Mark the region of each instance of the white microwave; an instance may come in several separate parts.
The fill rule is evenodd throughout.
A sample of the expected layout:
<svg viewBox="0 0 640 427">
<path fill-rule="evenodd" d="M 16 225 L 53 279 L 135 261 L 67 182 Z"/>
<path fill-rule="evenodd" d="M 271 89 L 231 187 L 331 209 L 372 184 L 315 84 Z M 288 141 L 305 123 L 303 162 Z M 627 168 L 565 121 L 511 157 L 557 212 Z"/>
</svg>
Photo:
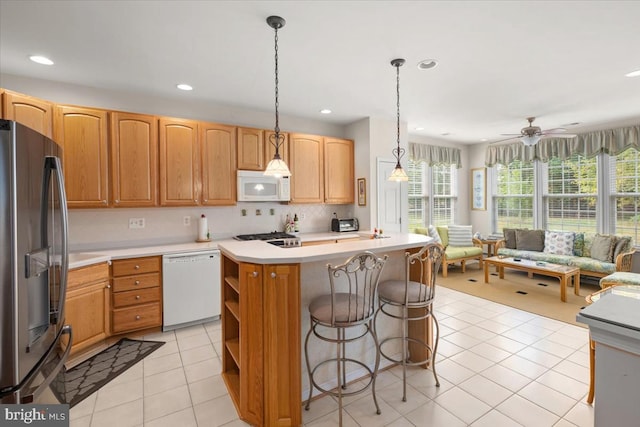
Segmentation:
<svg viewBox="0 0 640 427">
<path fill-rule="evenodd" d="M 237 170 L 237 201 L 290 201 L 290 182 L 289 177 L 282 177 L 278 178 L 264 175 L 263 172 L 255 171 Z"/>
</svg>

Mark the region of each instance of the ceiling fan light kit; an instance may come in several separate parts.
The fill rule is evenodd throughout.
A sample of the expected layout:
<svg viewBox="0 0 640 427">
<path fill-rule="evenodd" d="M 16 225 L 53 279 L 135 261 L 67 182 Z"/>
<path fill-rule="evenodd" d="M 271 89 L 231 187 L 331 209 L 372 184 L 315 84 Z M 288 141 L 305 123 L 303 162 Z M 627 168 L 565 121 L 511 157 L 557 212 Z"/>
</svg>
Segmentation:
<svg viewBox="0 0 640 427">
<path fill-rule="evenodd" d="M 532 146 L 536 144 L 540 141 L 541 137 L 540 135 L 530 135 L 532 136 L 527 135 L 520 138 L 520 140 L 524 145 L 528 146 Z"/>
<path fill-rule="evenodd" d="M 513 135 L 509 138 L 493 142 L 495 143 L 515 139 L 519 139 L 525 146 L 535 146 L 543 137 L 568 138 L 573 138 L 578 135 L 572 134 L 566 134 L 566 129 L 562 128 L 558 128 L 543 130 L 538 126 L 534 126 L 533 123 L 536 117 L 528 117 L 527 120 L 529 122 L 528 126 L 521 129 L 520 134 L 502 134 L 505 135 Z"/>
</svg>

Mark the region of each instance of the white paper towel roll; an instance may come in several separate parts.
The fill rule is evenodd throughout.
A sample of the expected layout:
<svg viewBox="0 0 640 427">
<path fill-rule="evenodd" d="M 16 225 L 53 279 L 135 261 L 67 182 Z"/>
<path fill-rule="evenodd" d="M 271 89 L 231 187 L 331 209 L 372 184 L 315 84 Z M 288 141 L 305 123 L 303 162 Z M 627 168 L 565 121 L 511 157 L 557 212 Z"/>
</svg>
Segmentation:
<svg viewBox="0 0 640 427">
<path fill-rule="evenodd" d="M 207 234 L 208 236 L 208 225 L 207 218 L 202 216 L 199 220 L 198 227 L 198 240 L 206 240 L 208 239 Z"/>
</svg>

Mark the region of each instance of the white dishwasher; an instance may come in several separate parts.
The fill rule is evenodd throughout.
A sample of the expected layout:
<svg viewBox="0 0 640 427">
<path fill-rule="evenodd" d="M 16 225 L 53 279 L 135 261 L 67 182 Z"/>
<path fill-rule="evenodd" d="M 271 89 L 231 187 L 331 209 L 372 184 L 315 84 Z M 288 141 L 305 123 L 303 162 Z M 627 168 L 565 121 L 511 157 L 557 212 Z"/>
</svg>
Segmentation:
<svg viewBox="0 0 640 427">
<path fill-rule="evenodd" d="M 220 251 L 216 250 L 205 251 L 167 255 L 163 255 L 163 331 L 207 322 L 219 318 L 221 311 L 220 294 L 221 290 Z"/>
</svg>

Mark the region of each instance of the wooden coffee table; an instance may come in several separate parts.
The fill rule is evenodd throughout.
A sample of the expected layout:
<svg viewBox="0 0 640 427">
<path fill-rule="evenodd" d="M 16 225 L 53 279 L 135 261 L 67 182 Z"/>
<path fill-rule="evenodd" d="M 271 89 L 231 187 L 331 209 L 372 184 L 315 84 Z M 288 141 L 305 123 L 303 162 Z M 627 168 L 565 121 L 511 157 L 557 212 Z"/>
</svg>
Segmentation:
<svg viewBox="0 0 640 427">
<path fill-rule="evenodd" d="M 529 272 L 529 278 L 535 273 L 536 274 L 558 278 L 560 282 L 560 295 L 561 301 L 566 302 L 566 287 L 570 280 L 573 280 L 574 291 L 575 295 L 579 295 L 580 277 L 580 269 L 577 267 L 555 264 L 544 262 L 542 264 L 532 260 L 521 259 L 520 261 L 515 261 L 513 257 L 503 258 L 496 256 L 483 259 L 484 267 L 484 279 L 485 283 L 489 283 L 489 266 L 494 265 L 498 272 L 500 279 L 504 279 L 504 269 L 506 268 Z"/>
</svg>

